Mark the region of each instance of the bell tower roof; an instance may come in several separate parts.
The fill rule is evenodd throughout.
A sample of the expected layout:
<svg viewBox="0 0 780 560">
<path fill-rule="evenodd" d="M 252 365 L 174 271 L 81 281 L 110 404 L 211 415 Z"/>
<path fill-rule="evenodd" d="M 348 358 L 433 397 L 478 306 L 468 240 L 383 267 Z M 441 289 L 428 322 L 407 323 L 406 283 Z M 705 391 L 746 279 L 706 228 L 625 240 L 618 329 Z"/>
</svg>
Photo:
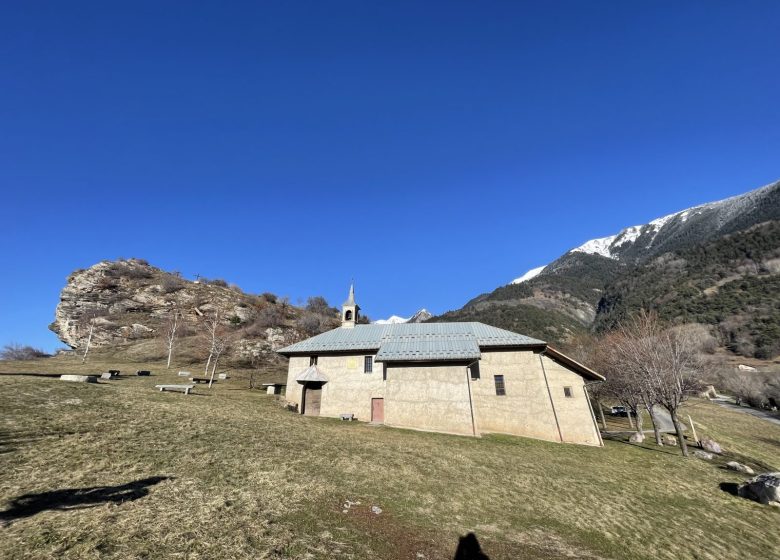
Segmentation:
<svg viewBox="0 0 780 560">
<path fill-rule="evenodd" d="M 352 328 L 357 324 L 359 311 L 360 307 L 355 303 L 354 288 L 354 281 L 350 286 L 348 297 L 342 306 L 342 327 Z"/>
</svg>

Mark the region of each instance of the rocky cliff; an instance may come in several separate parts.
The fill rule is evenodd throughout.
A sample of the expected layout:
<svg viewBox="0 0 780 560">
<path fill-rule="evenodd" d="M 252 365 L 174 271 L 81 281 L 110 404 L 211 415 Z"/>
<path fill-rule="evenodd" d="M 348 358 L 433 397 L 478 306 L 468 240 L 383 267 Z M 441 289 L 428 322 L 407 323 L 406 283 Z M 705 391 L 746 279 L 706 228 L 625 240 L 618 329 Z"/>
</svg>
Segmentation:
<svg viewBox="0 0 780 560">
<path fill-rule="evenodd" d="M 148 359 L 163 357 L 165 351 L 162 340 L 167 323 L 176 309 L 182 319 L 177 344 L 179 357 L 197 360 L 203 353 L 205 344 L 200 343 L 205 319 L 217 316 L 231 341 L 228 358 L 248 363 L 260 359 L 276 360 L 274 349 L 338 325 L 337 317 L 315 313 L 293 306 L 271 294 L 251 295 L 220 280 L 192 282 L 136 259 L 115 261 L 103 261 L 89 268 L 72 272 L 62 290 L 54 321 L 49 328 L 56 333 L 62 342 L 75 349 L 83 348 L 89 333 L 89 325 L 94 325 L 91 343 L 95 348 L 104 348 Z"/>
</svg>

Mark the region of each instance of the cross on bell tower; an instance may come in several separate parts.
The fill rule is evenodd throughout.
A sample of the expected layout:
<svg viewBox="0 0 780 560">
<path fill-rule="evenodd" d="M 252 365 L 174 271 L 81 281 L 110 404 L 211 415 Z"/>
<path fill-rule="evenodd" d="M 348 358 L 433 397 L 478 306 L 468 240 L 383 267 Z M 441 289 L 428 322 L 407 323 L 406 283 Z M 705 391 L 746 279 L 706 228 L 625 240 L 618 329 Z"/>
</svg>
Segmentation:
<svg viewBox="0 0 780 560">
<path fill-rule="evenodd" d="M 348 298 L 342 305 L 342 327 L 348 328 L 352 328 L 357 324 L 359 316 L 359 311 L 360 307 L 356 304 L 354 294 L 354 283 L 351 283 Z"/>
</svg>

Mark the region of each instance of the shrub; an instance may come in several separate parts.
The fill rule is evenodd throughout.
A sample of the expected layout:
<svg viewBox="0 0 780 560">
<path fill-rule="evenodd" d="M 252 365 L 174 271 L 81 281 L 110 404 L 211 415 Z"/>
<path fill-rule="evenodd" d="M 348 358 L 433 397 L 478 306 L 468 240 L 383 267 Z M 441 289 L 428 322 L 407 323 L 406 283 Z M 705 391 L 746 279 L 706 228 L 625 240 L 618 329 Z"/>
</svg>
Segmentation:
<svg viewBox="0 0 780 560">
<path fill-rule="evenodd" d="M 259 296 L 267 302 L 273 304 L 277 302 L 277 296 L 274 294 L 269 292 L 265 292 Z"/>
<path fill-rule="evenodd" d="M 31 360 L 50 356 L 51 355 L 40 349 L 28 345 L 24 346 L 12 343 L 5 346 L 0 352 L 0 359 L 5 360 L 17 360 L 15 361 Z"/>
<path fill-rule="evenodd" d="M 174 276 L 166 276 L 162 279 L 161 284 L 163 293 L 172 293 L 180 290 L 185 287 L 184 281 Z"/>
<path fill-rule="evenodd" d="M 285 317 L 281 311 L 275 306 L 270 306 L 263 309 L 259 312 L 255 323 L 264 328 L 283 326 Z"/>
<path fill-rule="evenodd" d="M 306 312 L 300 316 L 296 323 L 297 328 L 306 333 L 312 335 L 319 333 L 321 330 L 321 322 L 320 318 L 316 313 Z"/>
</svg>

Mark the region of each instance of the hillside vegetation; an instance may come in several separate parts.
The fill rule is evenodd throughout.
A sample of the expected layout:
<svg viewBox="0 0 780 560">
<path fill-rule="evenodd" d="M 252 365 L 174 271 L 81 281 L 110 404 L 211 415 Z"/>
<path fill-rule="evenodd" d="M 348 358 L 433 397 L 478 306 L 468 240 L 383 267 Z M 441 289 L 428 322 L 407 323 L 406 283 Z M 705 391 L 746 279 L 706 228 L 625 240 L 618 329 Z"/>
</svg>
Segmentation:
<svg viewBox="0 0 780 560">
<path fill-rule="evenodd" d="M 662 256 L 647 264 L 633 269 L 608 286 L 600 302 L 596 324 L 597 330 L 608 330 L 635 310 L 641 308 L 656 310 L 662 318 L 677 323 L 700 323 L 714 326 L 723 344 L 730 350 L 741 355 L 767 359 L 780 354 L 780 222 L 774 221 L 754 226 L 748 230 L 723 237 L 711 242 Z"/>
<path fill-rule="evenodd" d="M 677 449 L 629 445 L 621 437 L 599 448 L 551 443 L 500 435 L 475 439 L 300 416 L 283 410 L 272 396 L 245 389 L 245 380 L 220 381 L 210 390 L 200 387 L 190 396 L 155 391 L 154 384 L 177 379 L 152 367 L 152 378 L 130 377 L 96 385 L 69 383 L 46 377 L 0 375 L 2 395 L 0 446 L 4 473 L 0 493 L 0 518 L 3 522 L 0 557 L 25 559 L 72 558 L 305 558 L 452 559 L 461 537 L 473 532 L 490 560 L 586 558 L 686 559 L 775 558 L 780 545 L 780 510 L 732 496 L 719 486 L 741 482 L 742 475 L 721 469 L 722 462 L 734 457 L 762 471 L 780 468 L 780 427 L 697 400 L 687 408 L 702 433 L 719 440 L 730 455 L 712 462 L 682 458 Z M 44 372 L 83 367 L 61 357 L 5 367 Z M 124 371 L 137 366 L 112 363 Z"/>
</svg>

